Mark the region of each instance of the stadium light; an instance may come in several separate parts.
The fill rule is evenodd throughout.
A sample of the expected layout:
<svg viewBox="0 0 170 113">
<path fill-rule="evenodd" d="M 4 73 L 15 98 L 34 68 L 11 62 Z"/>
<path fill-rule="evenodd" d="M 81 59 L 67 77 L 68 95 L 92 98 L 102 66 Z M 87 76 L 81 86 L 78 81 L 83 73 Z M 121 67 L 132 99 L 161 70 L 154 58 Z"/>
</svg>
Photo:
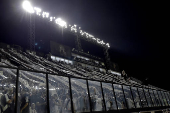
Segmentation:
<svg viewBox="0 0 170 113">
<path fill-rule="evenodd" d="M 90 34 L 89 33 L 89 37 L 93 38 L 94 36 Z"/>
<path fill-rule="evenodd" d="M 45 12 L 43 12 L 42 15 L 43 19 L 45 16 Z"/>
<path fill-rule="evenodd" d="M 105 45 L 104 41 L 102 39 L 101 44 Z"/>
<path fill-rule="evenodd" d="M 35 12 L 30 2 L 26 0 L 24 1 L 23 2 L 22 6 L 24 10 L 25 10 L 29 13 L 34 13 Z"/>
<path fill-rule="evenodd" d="M 46 18 L 50 17 L 49 16 L 49 13 L 46 12 L 45 15 L 46 13 Z"/>
<path fill-rule="evenodd" d="M 34 13 L 34 12 L 39 16 L 43 15 L 41 16 L 44 18 L 48 18 L 51 20 L 49 21 L 53 21 L 55 19 L 56 24 L 57 24 L 62 27 L 67 28 L 67 23 L 60 18 L 52 17 L 51 15 L 50 19 L 49 16 L 50 16 L 48 12 L 43 12 L 40 8 L 36 7 L 33 7 L 30 2 L 29 0 L 24 0 L 22 4 L 23 9 L 27 12 L 30 13 Z M 110 47 L 109 43 L 105 43 L 102 39 L 102 42 L 100 39 L 96 38 L 92 35 L 87 33 L 88 32 L 83 32 L 81 29 L 81 27 L 77 27 L 77 26 L 75 23 L 72 27 L 69 23 L 69 25 L 71 28 L 70 30 L 75 32 L 73 33 L 77 33 L 77 32 L 81 34 L 84 38 L 92 38 L 90 39 L 95 40 L 96 43 L 107 46 L 109 49 Z"/>
<path fill-rule="evenodd" d="M 93 37 L 92 39 L 95 40 L 97 39 Z"/>
<path fill-rule="evenodd" d="M 53 17 L 50 17 L 50 21 L 54 20 L 53 19 Z"/>
<path fill-rule="evenodd" d="M 43 12 L 42 15 L 44 19 L 44 17 L 48 18 L 49 17 L 49 13 L 47 12 Z"/>
<path fill-rule="evenodd" d="M 34 7 L 34 9 L 37 15 L 39 15 L 40 14 L 42 10 L 40 8 Z"/>
<path fill-rule="evenodd" d="M 106 46 L 110 48 L 109 42 L 108 44 L 107 42 Z"/>
<path fill-rule="evenodd" d="M 60 18 L 58 18 L 54 21 L 56 21 L 56 23 L 62 27 L 67 27 L 67 23 Z"/>
<path fill-rule="evenodd" d="M 101 40 L 97 38 L 97 43 L 102 43 L 99 41 Z"/>
</svg>

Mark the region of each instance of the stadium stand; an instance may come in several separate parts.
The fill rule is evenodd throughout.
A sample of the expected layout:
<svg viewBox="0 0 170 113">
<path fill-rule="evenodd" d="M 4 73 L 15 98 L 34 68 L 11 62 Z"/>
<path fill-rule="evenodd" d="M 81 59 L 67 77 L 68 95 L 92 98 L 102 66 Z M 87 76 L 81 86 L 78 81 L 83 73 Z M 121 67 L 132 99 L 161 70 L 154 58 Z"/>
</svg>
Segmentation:
<svg viewBox="0 0 170 113">
<path fill-rule="evenodd" d="M 0 113 L 14 113 L 15 110 L 19 113 L 45 113 L 50 111 L 50 113 L 69 113 L 73 112 L 77 113 L 84 112 L 92 112 L 117 111 L 126 110 L 126 112 L 138 111 L 144 109 L 150 110 L 153 109 L 167 109 L 170 105 L 170 92 L 150 85 L 143 85 L 141 82 L 134 78 L 125 79 L 119 72 L 115 72 L 111 70 L 107 70 L 103 64 L 102 65 L 102 60 L 92 60 L 77 53 L 72 54 L 72 59 L 63 58 L 49 54 L 44 57 L 37 55 L 36 52 L 32 52 L 28 50 L 24 50 L 12 48 L 2 48 L 1 46 L 0 51 Z"/>
</svg>

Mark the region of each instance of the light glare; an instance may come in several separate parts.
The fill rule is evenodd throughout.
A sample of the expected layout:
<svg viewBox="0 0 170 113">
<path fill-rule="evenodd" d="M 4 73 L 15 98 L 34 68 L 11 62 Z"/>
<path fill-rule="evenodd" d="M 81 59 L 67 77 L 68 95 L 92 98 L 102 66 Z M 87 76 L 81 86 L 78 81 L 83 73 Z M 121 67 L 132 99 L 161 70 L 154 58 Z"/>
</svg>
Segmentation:
<svg viewBox="0 0 170 113">
<path fill-rule="evenodd" d="M 61 19 L 62 18 L 57 18 L 56 21 L 56 23 L 62 27 L 67 27 L 67 26 L 66 22 Z"/>
<path fill-rule="evenodd" d="M 108 42 L 106 45 L 107 46 L 110 48 L 110 46 Z"/>
<path fill-rule="evenodd" d="M 53 17 L 50 17 L 50 21 L 54 20 L 53 19 Z"/>
<path fill-rule="evenodd" d="M 100 43 L 100 39 L 97 38 L 97 43 Z"/>
<path fill-rule="evenodd" d="M 27 12 L 30 13 L 34 13 L 35 11 L 36 15 L 41 16 L 41 14 L 43 18 L 49 18 L 49 13 L 47 12 L 42 12 L 42 10 L 40 8 L 36 7 L 32 7 L 31 2 L 30 4 L 29 0 L 24 0 L 22 4 L 23 9 Z M 108 42 L 107 44 L 102 40 L 101 42 L 100 39 L 96 38 L 94 38 L 94 36 L 90 34 L 89 34 L 86 32 L 82 32 L 81 27 L 78 27 L 77 29 L 77 25 L 74 24 L 72 27 L 69 23 L 70 28 L 71 26 L 71 31 L 74 31 L 76 33 L 80 31 L 80 34 L 85 38 L 90 38 L 94 40 L 98 43 L 106 46 L 109 48 L 110 48 L 110 46 Z M 55 20 L 56 24 L 57 24 L 62 27 L 67 28 L 67 23 L 60 18 L 58 18 Z M 56 18 L 54 17 L 50 17 L 50 21 L 54 21 L 52 20 Z"/>
<path fill-rule="evenodd" d="M 46 18 L 50 17 L 49 16 L 49 13 L 46 12 Z"/>
<path fill-rule="evenodd" d="M 22 5 L 23 9 L 30 13 L 34 13 L 34 10 L 30 2 L 28 1 L 24 1 Z"/>
<path fill-rule="evenodd" d="M 35 10 L 37 15 L 39 15 L 40 14 L 42 10 L 40 8 L 34 7 L 34 11 Z"/>
</svg>

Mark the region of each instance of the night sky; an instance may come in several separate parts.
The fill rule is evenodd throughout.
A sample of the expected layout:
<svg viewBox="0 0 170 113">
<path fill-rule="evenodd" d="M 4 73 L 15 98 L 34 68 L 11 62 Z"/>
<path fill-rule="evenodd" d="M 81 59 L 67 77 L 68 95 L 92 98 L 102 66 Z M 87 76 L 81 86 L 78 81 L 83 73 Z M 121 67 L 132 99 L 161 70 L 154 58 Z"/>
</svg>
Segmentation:
<svg viewBox="0 0 170 113">
<path fill-rule="evenodd" d="M 102 39 L 106 42 L 109 42 L 111 47 L 109 51 L 112 61 L 119 64 L 120 70 L 125 70 L 128 75 L 139 79 L 143 81 L 148 78 L 147 82 L 156 86 L 160 87 L 164 89 L 170 90 L 168 86 L 169 81 L 168 66 L 169 68 L 168 61 L 169 61 L 167 57 L 168 53 L 168 36 L 165 35 L 167 30 L 165 26 L 166 22 L 166 9 L 163 8 L 165 3 L 160 3 L 153 1 L 123 0 L 37 0 L 32 2 L 33 5 L 39 7 L 48 12 L 52 15 L 61 18 L 72 25 L 75 24 L 79 26 L 84 30 L 98 38 Z M 21 5 L 23 0 L 0 0 L 0 10 L 1 14 L 0 21 L 0 41 L 5 42 L 11 44 L 17 44 L 23 47 L 27 45 L 28 32 L 27 21 L 27 16 Z M 36 28 L 36 41 L 38 44 L 36 49 L 40 51 L 44 50 L 49 51 L 49 48 L 45 46 L 51 40 L 63 43 L 72 47 L 74 47 L 73 35 L 63 31 L 63 35 L 60 29 L 46 20 L 37 17 L 35 22 Z M 83 49 L 84 47 L 91 52 L 89 53 L 99 54 L 100 48 L 97 50 L 94 46 L 94 48 L 87 43 L 83 43 Z"/>
</svg>

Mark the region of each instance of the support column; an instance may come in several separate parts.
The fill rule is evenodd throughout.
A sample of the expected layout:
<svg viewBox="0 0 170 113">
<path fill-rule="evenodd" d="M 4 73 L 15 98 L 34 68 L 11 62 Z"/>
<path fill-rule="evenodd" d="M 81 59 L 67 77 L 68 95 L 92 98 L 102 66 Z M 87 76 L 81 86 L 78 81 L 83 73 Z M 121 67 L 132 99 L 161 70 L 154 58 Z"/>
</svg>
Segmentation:
<svg viewBox="0 0 170 113">
<path fill-rule="evenodd" d="M 82 51 L 81 42 L 80 38 L 78 34 L 76 34 L 75 40 L 76 48 L 78 51 Z"/>
<path fill-rule="evenodd" d="M 113 92 L 115 99 L 117 109 L 118 111 L 118 105 L 116 97 L 114 87 L 112 83 Z"/>
<path fill-rule="evenodd" d="M 50 108 L 49 95 L 49 87 L 48 74 L 46 72 L 46 82 L 47 94 L 47 109 L 48 113 L 50 113 Z"/>
<path fill-rule="evenodd" d="M 31 14 L 28 14 L 29 17 L 28 22 L 28 31 L 29 29 L 28 34 L 29 32 L 28 36 L 30 37 L 28 37 L 29 41 L 28 40 L 29 44 L 29 48 L 31 51 L 35 51 L 35 15 Z"/>
<path fill-rule="evenodd" d="M 102 99 L 104 106 L 104 110 L 107 111 L 106 108 L 106 106 L 104 94 L 103 90 L 102 83 L 100 82 L 102 93 L 103 101 Z"/>
<path fill-rule="evenodd" d="M 72 113 L 74 113 L 73 100 L 72 92 L 71 83 L 71 79 L 69 75 L 69 86 L 70 94 L 71 106 Z"/>
<path fill-rule="evenodd" d="M 92 112 L 92 106 L 90 94 L 89 87 L 88 80 L 86 80 L 87 87 L 89 99 L 90 108 L 90 112 Z"/>
<path fill-rule="evenodd" d="M 18 89 L 19 75 L 19 69 L 17 69 L 17 71 L 16 76 L 17 74 L 16 79 L 16 85 L 15 98 L 15 113 L 17 113 L 18 109 Z M 20 110 L 19 109 L 19 111 L 20 111 Z"/>
<path fill-rule="evenodd" d="M 103 48 L 105 59 L 107 69 L 110 69 L 111 67 L 110 58 L 109 54 L 108 49 L 107 47 L 103 47 Z"/>
</svg>

